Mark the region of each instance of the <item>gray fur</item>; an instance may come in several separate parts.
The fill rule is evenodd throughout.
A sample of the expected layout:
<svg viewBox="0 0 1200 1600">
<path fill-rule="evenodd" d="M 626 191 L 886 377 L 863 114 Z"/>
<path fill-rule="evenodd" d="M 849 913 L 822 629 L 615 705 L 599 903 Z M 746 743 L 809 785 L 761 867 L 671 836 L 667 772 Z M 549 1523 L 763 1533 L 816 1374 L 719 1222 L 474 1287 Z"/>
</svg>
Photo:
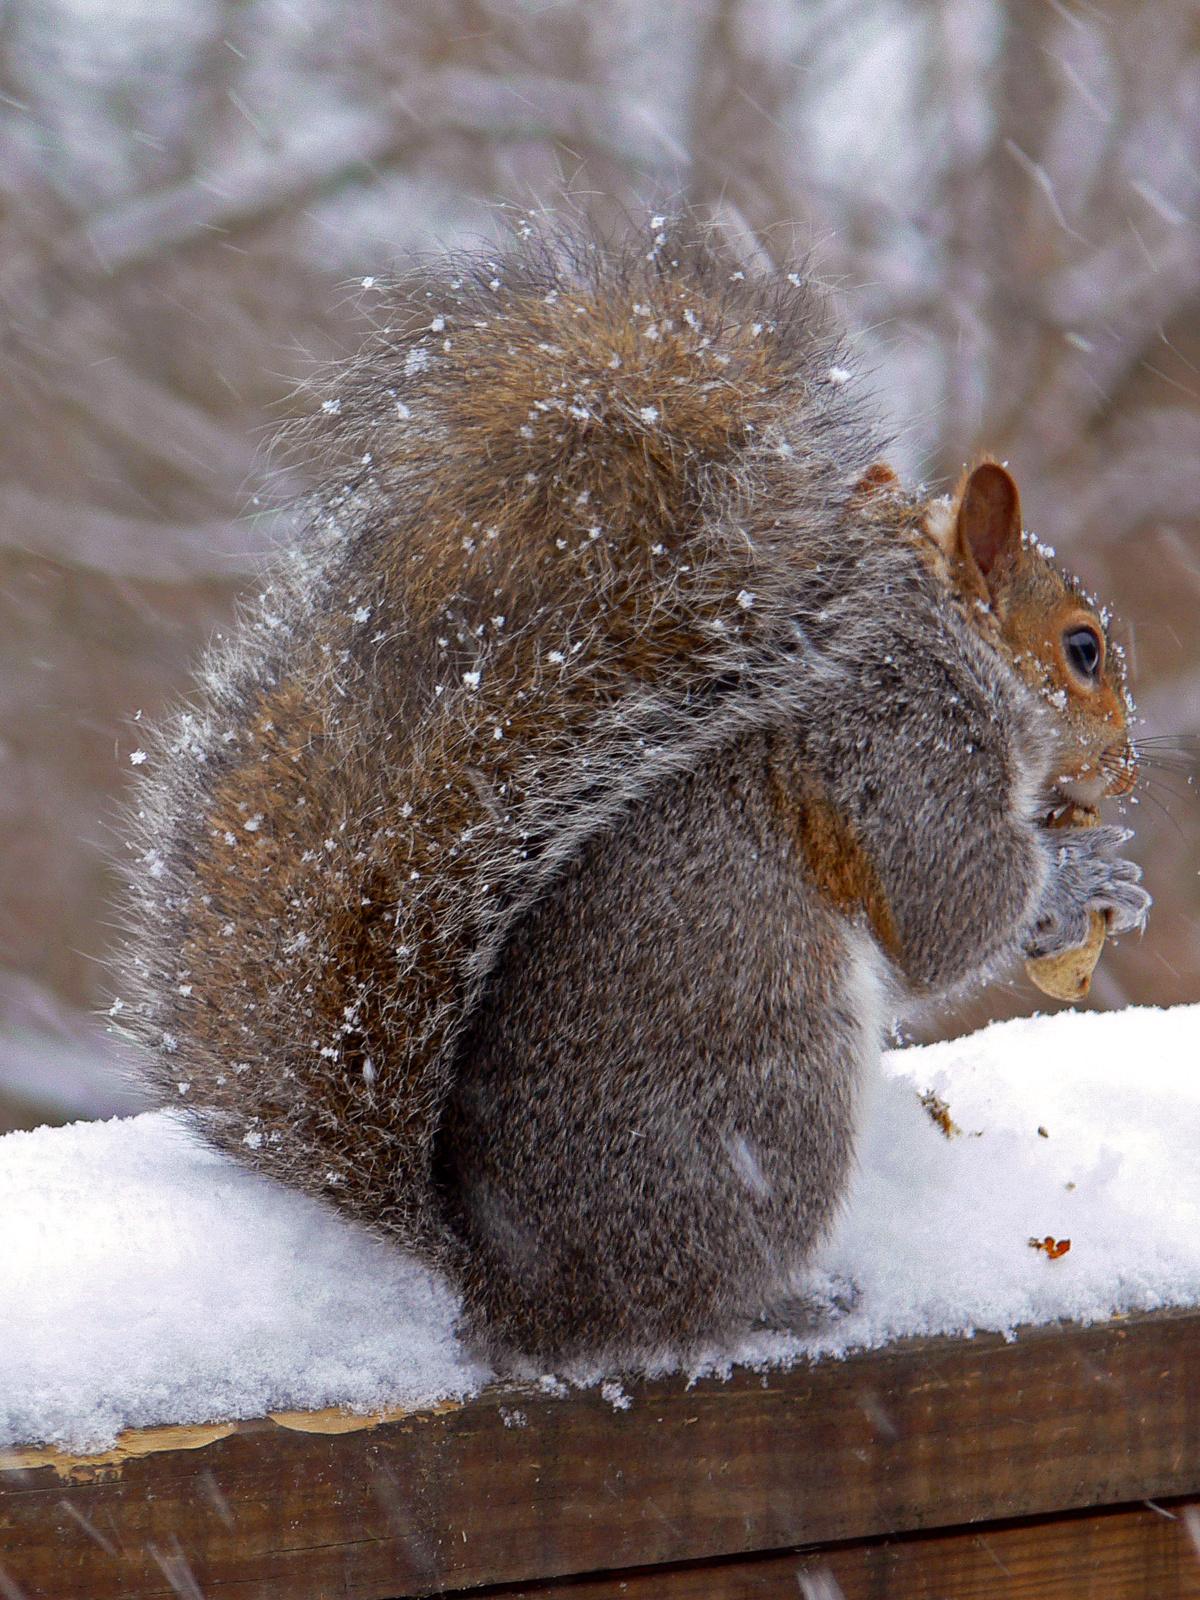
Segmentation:
<svg viewBox="0 0 1200 1600">
<path fill-rule="evenodd" d="M 890 552 L 889 590 L 908 602 L 898 608 L 853 605 L 854 625 L 830 633 L 826 671 L 802 721 L 728 745 L 587 846 L 577 867 L 521 922 L 491 978 L 487 998 L 461 1044 L 439 1147 L 439 1183 L 457 1236 L 469 1324 L 493 1360 L 516 1348 L 546 1362 L 565 1357 L 631 1360 L 650 1351 L 722 1340 L 758 1321 L 772 1324 L 846 1187 L 864 1073 L 877 1061 L 884 1027 L 913 1000 L 947 995 L 1018 954 L 1050 917 L 1065 946 L 1083 941 L 1089 907 L 1130 906 L 1133 926 L 1145 910 L 1136 867 L 1114 855 L 1124 830 L 1081 830 L 1050 841 L 1019 808 L 1021 794 L 1044 787 L 1055 765 L 1053 723 L 997 656 L 926 593 L 898 549 Z M 816 776 L 872 854 L 896 920 L 904 957 L 888 959 L 865 927 L 832 910 L 806 878 L 771 794 L 771 778 L 794 790 L 802 773 Z"/>
<path fill-rule="evenodd" d="M 439 1178 L 455 1231 L 464 1246 L 461 1269 L 472 1326 L 496 1358 L 515 1347 L 542 1360 L 606 1355 L 611 1361 L 729 1334 L 786 1296 L 790 1278 L 819 1237 L 844 1186 L 863 1071 L 878 1051 L 885 1007 L 864 941 L 808 888 L 775 824 L 761 781 L 772 752 L 757 736 L 671 784 L 611 835 L 593 840 L 577 868 L 522 922 L 493 975 L 487 998 L 462 1046 L 439 1148 Z"/>
</svg>

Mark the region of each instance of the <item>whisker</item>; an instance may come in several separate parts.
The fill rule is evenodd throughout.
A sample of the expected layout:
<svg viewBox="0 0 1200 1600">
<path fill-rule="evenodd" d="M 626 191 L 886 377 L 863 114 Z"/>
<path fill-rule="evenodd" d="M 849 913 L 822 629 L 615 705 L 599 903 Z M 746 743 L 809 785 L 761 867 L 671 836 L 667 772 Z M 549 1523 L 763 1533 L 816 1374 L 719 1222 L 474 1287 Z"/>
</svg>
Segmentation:
<svg viewBox="0 0 1200 1600">
<path fill-rule="evenodd" d="M 1153 735 L 1129 739 L 1130 745 L 1137 752 L 1147 751 L 1153 754 L 1173 753 L 1192 758 L 1200 757 L 1200 736 L 1184 734 L 1173 734 L 1169 735 Z"/>
<path fill-rule="evenodd" d="M 1186 840 L 1186 835 L 1169 808 L 1158 795 L 1147 789 L 1137 799 L 1143 798 L 1158 810 L 1175 831 L 1181 840 Z"/>
<path fill-rule="evenodd" d="M 1185 840 L 1187 836 L 1169 807 L 1161 797 L 1158 790 L 1164 788 L 1174 801 L 1181 802 L 1188 800 L 1191 796 L 1175 792 L 1157 776 L 1153 786 L 1141 776 L 1135 786 L 1135 792 L 1125 798 L 1125 803 L 1137 804 L 1144 800 L 1157 809 L 1170 824 L 1181 840 Z"/>
<path fill-rule="evenodd" d="M 1181 764 L 1152 757 L 1138 762 L 1133 788 L 1147 787 L 1152 784 L 1167 789 L 1181 799 L 1186 798 L 1186 789 L 1193 786 L 1194 769 L 1190 763 Z M 1101 769 L 1107 776 L 1118 775 L 1123 771 L 1119 764 L 1109 770 L 1102 759 L 1100 763 Z M 1169 785 L 1168 778 L 1178 783 L 1182 778 L 1186 787 L 1182 790 L 1176 790 Z"/>
<path fill-rule="evenodd" d="M 1181 771 L 1190 771 L 1200 760 L 1200 740 L 1188 735 L 1162 735 L 1130 740 L 1129 745 L 1139 765 Z"/>
<path fill-rule="evenodd" d="M 1152 796 L 1161 803 L 1161 796 L 1164 792 L 1175 803 L 1184 804 L 1195 797 L 1185 791 L 1181 791 L 1160 780 L 1154 787 L 1147 784 L 1142 790 L 1148 797 Z"/>
<path fill-rule="evenodd" d="M 1160 755 L 1140 753 L 1138 760 L 1139 767 L 1157 771 L 1164 771 L 1176 773 L 1191 773 L 1196 769 L 1196 763 L 1192 758 L 1180 755 L 1176 756 L 1169 754 Z"/>
</svg>

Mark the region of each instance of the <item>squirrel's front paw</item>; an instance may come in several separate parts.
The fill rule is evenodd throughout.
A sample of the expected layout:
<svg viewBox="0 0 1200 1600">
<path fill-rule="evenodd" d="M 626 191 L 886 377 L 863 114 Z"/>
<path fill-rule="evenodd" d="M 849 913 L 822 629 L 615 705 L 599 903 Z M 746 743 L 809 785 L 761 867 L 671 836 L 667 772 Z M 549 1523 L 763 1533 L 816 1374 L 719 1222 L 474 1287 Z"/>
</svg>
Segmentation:
<svg viewBox="0 0 1200 1600">
<path fill-rule="evenodd" d="M 1041 836 L 1051 860 L 1050 872 L 1035 921 L 1025 938 L 1024 951 L 1027 956 L 1040 957 L 1076 948 L 1087 942 L 1092 911 L 1103 913 L 1113 935 L 1143 927 L 1152 899 L 1140 883 L 1141 867 L 1118 854 L 1120 848 L 1133 834 L 1117 825 L 1045 831 Z"/>
</svg>

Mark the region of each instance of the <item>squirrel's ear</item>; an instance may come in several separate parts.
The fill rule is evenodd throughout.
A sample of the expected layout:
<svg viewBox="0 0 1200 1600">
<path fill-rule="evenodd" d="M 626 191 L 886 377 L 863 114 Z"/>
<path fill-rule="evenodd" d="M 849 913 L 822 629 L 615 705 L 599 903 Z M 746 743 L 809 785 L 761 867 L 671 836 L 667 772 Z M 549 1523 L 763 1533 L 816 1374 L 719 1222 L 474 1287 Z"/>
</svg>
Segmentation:
<svg viewBox="0 0 1200 1600">
<path fill-rule="evenodd" d="M 984 581 L 991 587 L 991 576 L 1005 555 L 1012 555 L 1019 549 L 1022 529 L 1019 495 L 1014 481 L 1008 471 L 998 463 L 989 462 L 976 467 L 970 474 L 960 496 L 957 517 L 957 542 L 960 553 L 969 552 Z"/>
</svg>

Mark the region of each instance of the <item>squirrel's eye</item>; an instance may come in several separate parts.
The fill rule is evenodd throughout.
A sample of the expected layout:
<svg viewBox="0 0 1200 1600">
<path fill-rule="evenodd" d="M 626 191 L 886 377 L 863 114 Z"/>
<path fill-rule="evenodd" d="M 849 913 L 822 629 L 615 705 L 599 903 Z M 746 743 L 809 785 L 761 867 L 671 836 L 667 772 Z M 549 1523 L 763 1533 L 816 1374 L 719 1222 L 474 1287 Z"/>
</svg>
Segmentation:
<svg viewBox="0 0 1200 1600">
<path fill-rule="evenodd" d="M 1093 683 L 1098 677 L 1102 658 L 1102 646 L 1098 634 L 1090 627 L 1079 627 L 1066 632 L 1063 637 L 1063 645 L 1068 663 L 1081 678 Z"/>
</svg>

